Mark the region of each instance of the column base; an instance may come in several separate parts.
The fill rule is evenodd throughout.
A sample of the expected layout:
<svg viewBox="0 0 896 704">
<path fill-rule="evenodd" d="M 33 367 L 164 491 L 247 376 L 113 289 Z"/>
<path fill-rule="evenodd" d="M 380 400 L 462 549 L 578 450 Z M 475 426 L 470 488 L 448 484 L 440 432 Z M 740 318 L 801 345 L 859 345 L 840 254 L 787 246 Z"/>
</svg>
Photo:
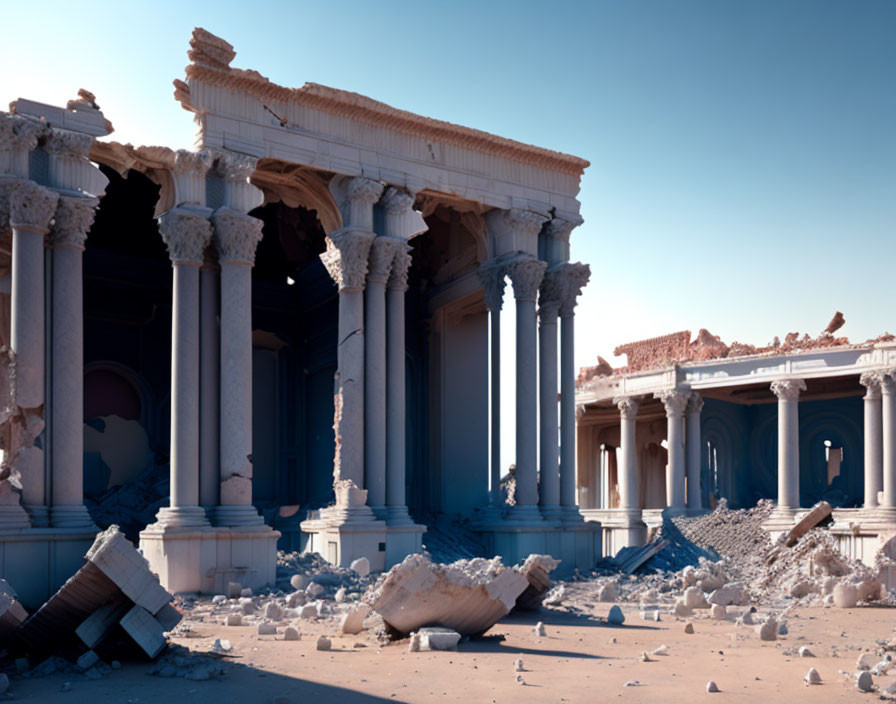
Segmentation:
<svg viewBox="0 0 896 704">
<path fill-rule="evenodd" d="M 547 521 L 556 522 L 562 520 L 563 508 L 558 505 L 541 505 L 539 508 L 542 518 Z"/>
<path fill-rule="evenodd" d="M 255 589 L 274 585 L 276 581 L 276 546 L 280 533 L 263 524 L 259 525 L 234 527 L 192 526 L 165 524 L 160 521 L 140 532 L 139 548 L 149 563 L 152 571 L 158 574 L 161 584 L 172 593 L 225 593 L 228 582 L 238 582 L 244 587 Z"/>
<path fill-rule="evenodd" d="M 517 505 L 510 507 L 505 523 L 512 523 L 518 525 L 533 525 L 541 527 L 543 530 L 544 519 L 537 505 Z"/>
<path fill-rule="evenodd" d="M 584 523 L 585 519 L 578 506 L 563 506 L 562 509 L 561 520 L 565 526 Z"/>
<path fill-rule="evenodd" d="M 32 528 L 31 520 L 26 510 L 20 504 L 11 504 L 9 505 L 0 505 L 0 531 L 9 530 L 22 530 Z"/>
<path fill-rule="evenodd" d="M 404 560 L 408 555 L 422 552 L 422 536 L 427 530 L 425 526 L 413 523 L 408 516 L 407 522 L 392 524 L 387 522 L 386 537 L 385 570 Z M 406 507 L 395 507 L 399 508 L 405 508 L 405 515 L 407 516 Z"/>
<path fill-rule="evenodd" d="M 347 568 L 356 558 L 365 557 L 369 560 L 371 571 L 383 571 L 386 561 L 387 531 L 386 522 L 377 519 L 370 507 L 363 505 L 337 506 L 321 509 L 315 517 L 309 511 L 309 519 L 301 523 L 301 530 L 310 536 L 308 550 L 319 554 L 332 564 Z"/>
<path fill-rule="evenodd" d="M 381 520 L 387 520 L 389 508 L 386 506 L 372 506 L 370 507 L 376 519 Z"/>
<path fill-rule="evenodd" d="M 164 507 L 159 509 L 156 518 L 156 523 L 147 527 L 147 530 L 153 526 L 166 527 L 178 527 L 189 528 L 208 527 L 210 524 L 206 512 L 202 507 L 196 506 L 182 506 L 178 507 Z"/>
<path fill-rule="evenodd" d="M 637 547 L 645 544 L 647 536 L 647 526 L 642 519 L 642 509 L 624 509 L 620 508 L 595 511 L 593 513 L 598 514 L 603 531 L 602 551 L 604 557 L 613 557 L 624 547 Z"/>
<path fill-rule="evenodd" d="M 215 526 L 226 527 L 255 526 L 264 525 L 264 520 L 254 506 L 250 505 L 218 505 L 214 509 Z"/>
<path fill-rule="evenodd" d="M 490 504 L 475 510 L 475 514 L 473 518 L 472 523 L 475 531 L 482 527 L 486 528 L 496 522 L 502 520 L 506 510 L 510 508 L 505 505 L 502 510 L 501 506 Z"/>
<path fill-rule="evenodd" d="M 50 519 L 52 527 L 67 528 L 80 528 L 97 532 L 98 530 L 85 505 L 80 504 L 78 505 L 56 505 L 51 507 L 50 512 Z"/>
<path fill-rule="evenodd" d="M 388 527 L 412 526 L 416 525 L 409 514 L 406 506 L 389 506 L 386 509 L 385 519 Z"/>
<path fill-rule="evenodd" d="M 31 526 L 38 528 L 50 527 L 49 508 L 43 505 L 30 505 L 26 504 L 25 508 L 30 518 Z"/>
</svg>

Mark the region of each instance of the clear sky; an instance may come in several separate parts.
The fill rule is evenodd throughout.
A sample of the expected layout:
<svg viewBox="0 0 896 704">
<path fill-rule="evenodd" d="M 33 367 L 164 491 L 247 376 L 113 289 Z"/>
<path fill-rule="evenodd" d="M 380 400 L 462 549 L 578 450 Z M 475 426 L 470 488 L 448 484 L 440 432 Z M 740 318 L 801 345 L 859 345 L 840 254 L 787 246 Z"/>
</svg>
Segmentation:
<svg viewBox="0 0 896 704">
<path fill-rule="evenodd" d="M 210 2 L 6 2 L 2 5 L 3 50 L 0 54 L 0 92 L 10 99 L 21 96 L 63 105 L 81 86 L 94 92 L 121 141 L 189 147 L 195 134 L 191 118 L 173 99 L 171 79 L 182 78 L 191 30 L 199 25 L 233 43 L 238 67 L 253 68 L 287 87 L 311 81 L 362 93 L 396 106 L 590 159 L 580 196 L 585 224 L 573 233 L 573 258 L 590 263 L 594 274 L 578 311 L 576 363 L 592 363 L 598 353 L 610 359 L 616 344 L 702 326 L 726 340 L 763 344 L 790 331 L 819 333 L 838 308 L 848 320 L 842 332 L 859 341 L 896 328 L 892 312 L 896 233 L 896 2 L 885 0 L 714 0 L 470 1 Z"/>
</svg>

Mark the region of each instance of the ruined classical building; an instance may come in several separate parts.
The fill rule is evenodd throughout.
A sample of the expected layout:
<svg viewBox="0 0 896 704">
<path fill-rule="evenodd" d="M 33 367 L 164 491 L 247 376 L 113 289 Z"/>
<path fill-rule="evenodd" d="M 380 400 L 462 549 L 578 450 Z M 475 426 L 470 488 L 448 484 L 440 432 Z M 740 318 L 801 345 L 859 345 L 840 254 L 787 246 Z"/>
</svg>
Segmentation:
<svg viewBox="0 0 896 704">
<path fill-rule="evenodd" d="M 793 333 L 762 348 L 736 343 L 729 346 L 703 329 L 694 341 L 688 331 L 618 347 L 615 353 L 627 355 L 628 367 L 615 371 L 603 359 L 597 367 L 581 370 L 577 388 L 578 445 L 577 492 L 582 513 L 604 525 L 604 553 L 611 554 L 623 546 L 643 543 L 648 527 L 659 525 L 662 513 L 700 512 L 712 508 L 722 497 L 733 507 L 749 507 L 762 498 L 776 499 L 777 507 L 766 527 L 775 534 L 791 527 L 800 511 L 824 499 L 835 507 L 832 529 L 847 555 L 873 560 L 878 534 L 896 529 L 896 342 L 890 334 L 857 345 L 833 334 L 844 322 L 839 312 L 825 332 L 814 338 Z"/>
<path fill-rule="evenodd" d="M 581 222 L 577 192 L 587 161 L 396 109 L 363 96 L 310 83 L 297 90 L 275 85 L 256 72 L 230 67 L 236 53 L 228 43 L 200 29 L 194 32 L 185 80 L 175 81 L 175 96 L 199 127 L 196 150 L 118 144 L 107 137 L 112 128 L 88 92 L 62 109 L 19 98 L 0 118 L 0 232 L 4 240 L 0 340 L 3 346 L 3 467 L 0 474 L 0 571 L 29 603 L 37 603 L 76 569 L 99 524 L 121 523 L 171 591 L 221 591 L 229 579 L 254 587 L 273 580 L 276 546 L 313 549 L 340 565 L 364 555 L 379 569 L 420 548 L 424 527 L 410 516 L 444 512 L 472 517 L 489 550 L 514 561 L 530 552 L 550 552 L 570 567 L 591 565 L 601 536 L 575 507 L 574 307 L 590 269 L 569 261 L 569 235 Z M 511 292 L 516 311 L 516 429 L 502 427 L 498 413 L 501 311 Z M 498 488 L 502 464 L 516 463 L 516 505 L 508 512 Z M 515 432 L 516 457 L 500 458 L 500 433 Z"/>
</svg>

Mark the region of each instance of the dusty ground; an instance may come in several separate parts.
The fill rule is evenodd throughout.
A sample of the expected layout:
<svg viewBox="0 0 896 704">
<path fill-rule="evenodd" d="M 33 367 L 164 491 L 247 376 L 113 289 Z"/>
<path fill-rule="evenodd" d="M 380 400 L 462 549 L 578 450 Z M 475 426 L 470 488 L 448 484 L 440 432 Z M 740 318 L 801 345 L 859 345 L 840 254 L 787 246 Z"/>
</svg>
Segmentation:
<svg viewBox="0 0 896 704">
<path fill-rule="evenodd" d="M 599 604 L 593 617 L 576 616 L 561 610 L 546 609 L 536 615 L 510 616 L 493 628 L 483 640 L 462 643 L 458 652 L 408 653 L 406 640 L 380 648 L 371 633 L 333 638 L 333 652 L 316 652 L 315 640 L 328 626 L 302 622 L 302 641 L 282 642 L 282 636 L 257 636 L 253 627 L 228 627 L 211 623 L 193 623 L 194 637 L 172 639 L 194 651 L 209 652 L 215 638 L 228 638 L 234 646 L 228 673 L 223 680 L 194 681 L 146 676 L 150 665 L 130 662 L 101 680 L 90 681 L 78 674 L 58 674 L 34 680 L 13 680 L 10 693 L 15 702 L 81 701 L 85 704 L 201 703 L 284 704 L 304 702 L 308 696 L 324 697 L 323 702 L 493 702 L 591 702 L 602 701 L 688 703 L 707 697 L 720 702 L 877 701 L 878 694 L 860 694 L 838 669 L 853 673 L 858 654 L 875 648 L 874 640 L 889 640 L 893 635 L 895 610 L 878 608 L 839 609 L 814 607 L 797 610 L 788 620 L 789 634 L 772 643 L 761 642 L 752 629 L 701 617 L 693 619 L 696 634 L 684 634 L 684 621 L 668 617 L 658 623 L 642 621 L 635 609 L 625 606 L 626 624 L 618 628 L 602 623 L 610 604 Z M 669 654 L 641 663 L 639 654 L 666 643 Z M 825 683 L 811 688 L 803 684 L 803 676 L 814 665 Z M 785 653 L 806 644 L 818 657 L 801 658 Z M 523 658 L 525 686 L 517 683 L 514 660 Z M 543 620 L 548 635 L 536 639 L 531 629 L 537 620 Z M 719 694 L 705 694 L 706 682 L 712 678 L 720 686 Z M 873 678 L 883 688 L 896 681 L 896 676 Z M 71 684 L 71 692 L 61 692 L 64 682 Z M 641 686 L 623 686 L 636 679 Z M 835 645 L 840 657 L 830 657 Z"/>
</svg>

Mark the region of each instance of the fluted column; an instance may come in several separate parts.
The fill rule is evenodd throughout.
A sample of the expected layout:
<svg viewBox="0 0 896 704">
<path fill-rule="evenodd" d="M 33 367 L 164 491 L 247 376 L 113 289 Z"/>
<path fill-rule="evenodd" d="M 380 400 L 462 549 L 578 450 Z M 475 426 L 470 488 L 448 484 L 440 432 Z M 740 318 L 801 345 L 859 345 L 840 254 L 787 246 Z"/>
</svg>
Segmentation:
<svg viewBox="0 0 896 704">
<path fill-rule="evenodd" d="M 163 525 L 191 527 L 208 525 L 205 512 L 199 505 L 199 270 L 203 262 L 205 250 L 211 238 L 211 226 L 207 219 L 186 208 L 178 208 L 164 214 L 159 221 L 159 228 L 173 264 L 171 390 L 170 507 L 159 509 L 156 522 Z"/>
<path fill-rule="evenodd" d="M 701 442 L 701 414 L 704 402 L 702 398 L 698 392 L 692 392 L 688 400 L 686 416 L 686 465 L 687 487 L 687 507 L 692 511 L 702 511 L 701 466 L 702 451 Z"/>
<path fill-rule="evenodd" d="M 45 398 L 45 304 L 44 241 L 58 202 L 58 193 L 29 181 L 20 181 L 9 195 L 10 211 L 9 218 L 12 231 L 11 325 L 10 347 L 14 355 L 14 412 L 19 418 L 9 462 L 22 486 L 21 499 L 30 516 L 31 524 L 39 527 L 48 525 L 48 517 L 43 444 L 38 440 L 45 427 L 44 410 Z M 22 523 L 27 523 L 17 509 L 13 508 Z M 7 526 L 14 521 L 6 520 Z"/>
<path fill-rule="evenodd" d="M 501 354 L 500 325 L 506 277 L 506 271 L 500 262 L 490 260 L 481 266 L 477 273 L 482 286 L 486 307 L 489 312 L 490 342 L 489 353 L 490 411 L 489 503 L 490 508 L 496 510 L 504 504 L 500 486 L 501 474 Z"/>
<path fill-rule="evenodd" d="M 558 428 L 558 338 L 557 322 L 560 308 L 565 292 L 565 279 L 562 267 L 546 271 L 541 284 L 538 301 L 539 333 L 539 396 L 540 400 L 539 487 L 539 504 L 544 519 L 557 520 L 561 516 L 560 495 Z"/>
<path fill-rule="evenodd" d="M 675 389 L 669 389 L 655 395 L 661 400 L 665 408 L 667 420 L 667 438 L 666 495 L 667 506 L 673 513 L 682 512 L 685 507 L 685 458 L 684 435 L 684 415 L 689 395 Z"/>
<path fill-rule="evenodd" d="M 384 187 L 382 183 L 364 178 L 353 178 L 348 182 L 347 193 L 349 208 L 348 225 L 330 234 L 327 239 L 327 249 L 320 258 L 339 288 L 339 302 L 337 369 L 335 384 L 335 415 L 334 424 L 336 448 L 334 462 L 334 481 L 338 490 L 337 497 L 354 487 L 360 489 L 364 486 L 364 422 L 365 418 L 364 389 L 365 346 L 363 293 L 366 281 L 369 255 L 373 239 L 373 206 L 381 195 Z"/>
<path fill-rule="evenodd" d="M 612 400 L 620 411 L 620 455 L 621 465 L 618 469 L 618 477 L 620 501 L 620 508 L 630 512 L 639 511 L 639 481 L 636 436 L 636 419 L 640 401 L 634 397 L 620 397 Z"/>
<path fill-rule="evenodd" d="M 223 207 L 214 212 L 212 221 L 221 274 L 221 312 L 220 341 L 221 345 L 220 418 L 220 502 L 215 514 L 216 524 L 223 526 L 259 525 L 264 522 L 252 503 L 252 348 L 251 271 L 254 264 L 256 248 L 262 237 L 262 221 L 229 208 Z"/>
<path fill-rule="evenodd" d="M 872 509 L 878 507 L 878 493 L 883 489 L 882 422 L 881 383 L 883 375 L 879 372 L 865 372 L 860 377 L 860 383 L 867 388 L 864 398 L 864 497 L 863 508 Z"/>
<path fill-rule="evenodd" d="M 52 249 L 52 317 L 51 343 L 52 363 L 51 377 L 52 389 L 51 424 L 52 461 L 51 465 L 52 491 L 51 524 L 57 527 L 96 528 L 83 502 L 83 394 L 84 338 L 82 254 L 88 231 L 93 223 L 98 198 L 65 196 L 59 199 L 50 241 Z"/>
<path fill-rule="evenodd" d="M 520 254 L 508 263 L 508 273 L 513 287 L 517 312 L 516 335 L 516 503 L 513 512 L 516 517 L 526 520 L 542 520 L 536 507 L 538 500 L 537 473 L 537 373 L 536 359 L 537 351 L 537 328 L 535 300 L 547 264 L 530 255 Z"/>
<path fill-rule="evenodd" d="M 213 246 L 206 250 L 204 262 L 200 270 L 200 456 L 199 464 L 200 488 L 200 504 L 211 518 L 219 502 L 220 494 L 220 369 L 221 347 L 219 332 L 219 306 L 221 283 L 220 270 Z"/>
<path fill-rule="evenodd" d="M 880 507 L 881 513 L 890 518 L 896 518 L 896 370 L 889 370 L 881 377 L 882 445 L 882 499 Z"/>
<path fill-rule="evenodd" d="M 778 399 L 778 511 L 792 511 L 799 508 L 799 431 L 798 408 L 800 391 L 806 391 L 805 380 L 781 380 L 772 382 L 771 389 Z"/>
<path fill-rule="evenodd" d="M 575 380 L 576 376 L 574 339 L 575 309 L 581 291 L 588 282 L 591 274 L 589 265 L 580 263 L 566 263 L 563 267 L 565 281 L 563 302 L 560 308 L 561 339 L 560 370 L 561 379 L 560 410 L 560 500 L 563 511 L 563 520 L 567 522 L 580 522 L 584 520 L 577 506 L 576 495 L 576 431 Z"/>
</svg>

